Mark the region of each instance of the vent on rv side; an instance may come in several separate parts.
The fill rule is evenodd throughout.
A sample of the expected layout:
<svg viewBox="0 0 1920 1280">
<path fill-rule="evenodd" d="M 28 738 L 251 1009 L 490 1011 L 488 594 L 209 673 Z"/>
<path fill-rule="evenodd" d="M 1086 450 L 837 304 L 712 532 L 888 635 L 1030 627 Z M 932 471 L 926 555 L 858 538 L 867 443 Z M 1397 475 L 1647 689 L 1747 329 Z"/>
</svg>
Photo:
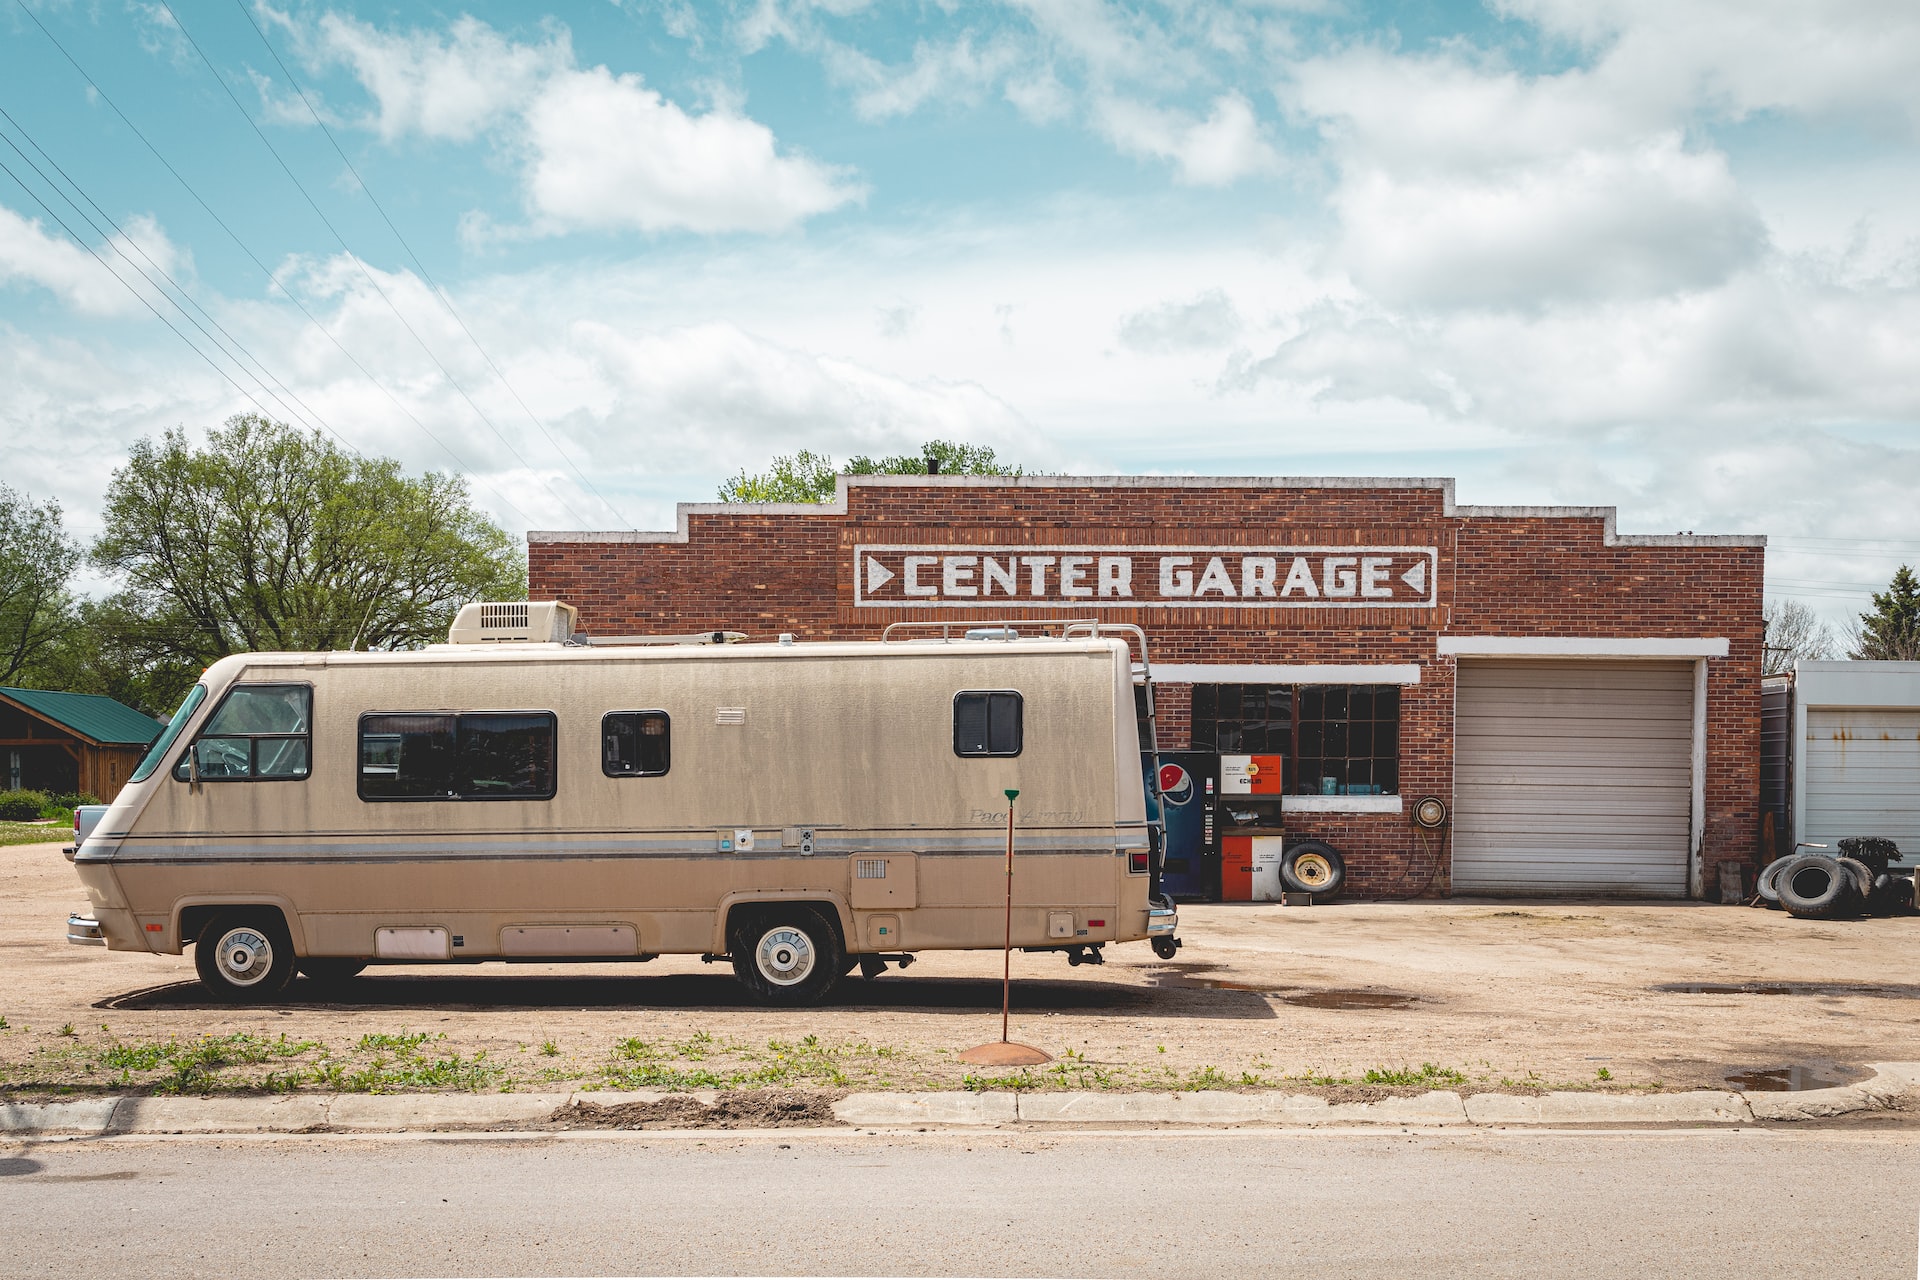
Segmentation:
<svg viewBox="0 0 1920 1280">
<path fill-rule="evenodd" d="M 578 611 L 573 606 L 557 601 L 470 603 L 462 606 L 450 630 L 449 644 L 524 643 L 566 643 L 572 639 L 577 629 Z"/>
</svg>

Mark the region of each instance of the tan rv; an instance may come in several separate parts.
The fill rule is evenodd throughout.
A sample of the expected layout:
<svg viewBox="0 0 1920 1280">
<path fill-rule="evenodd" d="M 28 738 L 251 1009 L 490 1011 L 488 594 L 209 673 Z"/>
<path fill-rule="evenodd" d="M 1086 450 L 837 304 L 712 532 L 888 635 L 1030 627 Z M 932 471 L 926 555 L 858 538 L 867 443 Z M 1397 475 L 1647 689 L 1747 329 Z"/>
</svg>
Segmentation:
<svg viewBox="0 0 1920 1280">
<path fill-rule="evenodd" d="M 1003 939 L 1007 789 L 1019 790 L 1012 945 L 1097 960 L 1102 944 L 1146 939 L 1171 956 L 1176 920 L 1170 903 L 1151 898 L 1152 866 L 1128 646 L 1085 628 L 1064 638 L 845 643 L 577 643 L 567 605 L 467 606 L 449 644 L 411 653 L 238 654 L 209 668 L 74 859 L 93 911 L 69 920 L 69 938 L 118 950 L 178 954 L 191 943 L 203 983 L 229 1000 L 271 1000 L 299 973 L 339 981 L 375 963 L 643 960 L 670 953 L 729 957 L 742 984 L 767 1002 L 815 1001 L 856 966 L 870 975 L 925 950 L 999 947 Z"/>
</svg>

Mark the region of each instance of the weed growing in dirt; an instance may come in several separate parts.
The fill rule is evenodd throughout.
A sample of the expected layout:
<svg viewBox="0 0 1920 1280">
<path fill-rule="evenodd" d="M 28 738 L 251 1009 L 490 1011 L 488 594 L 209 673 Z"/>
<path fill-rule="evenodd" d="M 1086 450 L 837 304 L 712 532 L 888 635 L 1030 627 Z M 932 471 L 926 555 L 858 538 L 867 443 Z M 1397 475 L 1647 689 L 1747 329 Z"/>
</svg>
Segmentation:
<svg viewBox="0 0 1920 1280">
<path fill-rule="evenodd" d="M 403 1032 L 398 1034 L 370 1033 L 362 1036 L 356 1048 L 364 1052 L 387 1051 L 410 1055 L 433 1036 L 426 1032 Z M 444 1032 L 438 1038 L 445 1039 Z"/>
<path fill-rule="evenodd" d="M 560 1051 L 556 1042 L 550 1039 L 542 1042 L 539 1052 L 544 1056 L 551 1057 L 558 1056 Z"/>
<path fill-rule="evenodd" d="M 330 1075 L 329 1084 L 347 1092 L 382 1093 L 400 1089 L 455 1089 L 477 1092 L 493 1086 L 505 1075 L 505 1069 L 487 1060 L 487 1051 L 479 1050 L 468 1060 L 455 1053 L 434 1060 L 407 1055 L 391 1063 L 381 1056 L 361 1070 Z"/>
<path fill-rule="evenodd" d="M 152 1082 L 155 1092 L 170 1094 L 201 1093 L 220 1087 L 219 1073 L 224 1067 L 295 1058 L 320 1047 L 315 1041 L 291 1041 L 284 1035 L 272 1041 L 242 1032 L 223 1036 L 204 1036 L 192 1041 L 147 1042 L 134 1044 L 114 1043 L 98 1053 L 99 1064 L 120 1071 L 122 1083 L 131 1083 L 132 1073 L 165 1069 L 167 1074 Z"/>
<path fill-rule="evenodd" d="M 1416 1070 L 1404 1067 L 1396 1068 L 1377 1067 L 1367 1069 L 1361 1083 L 1373 1085 L 1438 1087 L 1442 1085 L 1457 1086 L 1467 1083 L 1467 1076 L 1458 1069 L 1440 1066 L 1427 1061 Z"/>
<path fill-rule="evenodd" d="M 76 1038 L 76 1032 L 73 1024 L 69 1022 L 62 1025 L 62 1026 L 56 1034 L 61 1037 L 66 1038 Z"/>
</svg>

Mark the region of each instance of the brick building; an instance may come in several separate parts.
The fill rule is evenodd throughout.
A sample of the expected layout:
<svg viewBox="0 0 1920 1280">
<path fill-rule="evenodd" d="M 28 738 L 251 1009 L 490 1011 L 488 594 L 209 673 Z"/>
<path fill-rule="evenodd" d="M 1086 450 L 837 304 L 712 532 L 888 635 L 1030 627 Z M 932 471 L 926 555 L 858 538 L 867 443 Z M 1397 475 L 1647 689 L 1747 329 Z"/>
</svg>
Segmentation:
<svg viewBox="0 0 1920 1280">
<path fill-rule="evenodd" d="M 1164 749 L 1271 752 L 1282 756 L 1288 838 L 1324 839 L 1344 854 L 1351 889 L 1360 894 L 1605 892 L 1697 898 L 1717 889 L 1717 863 L 1753 860 L 1757 845 L 1763 537 L 1617 535 L 1612 508 L 1457 507 L 1449 479 L 844 477 L 835 503 L 811 505 L 682 504 L 675 532 L 531 532 L 531 596 L 575 603 L 589 634 L 673 633 L 725 628 L 762 638 L 876 638 L 891 621 L 1020 622 L 1031 633 L 1044 621 L 1092 617 L 1141 625 L 1150 637 Z M 1451 807 L 1449 827 L 1429 833 L 1409 821 L 1413 801 L 1430 795 Z"/>
</svg>

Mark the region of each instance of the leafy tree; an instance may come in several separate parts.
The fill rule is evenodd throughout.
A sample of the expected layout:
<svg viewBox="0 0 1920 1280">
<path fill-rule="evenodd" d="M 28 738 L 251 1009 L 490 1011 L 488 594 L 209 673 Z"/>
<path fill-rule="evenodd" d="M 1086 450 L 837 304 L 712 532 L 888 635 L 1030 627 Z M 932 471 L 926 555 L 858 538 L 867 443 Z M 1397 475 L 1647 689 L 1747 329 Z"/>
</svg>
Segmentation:
<svg viewBox="0 0 1920 1280">
<path fill-rule="evenodd" d="M 37 668 L 71 628 L 72 600 L 67 585 L 80 560 L 82 548 L 64 532 L 60 507 L 52 499 L 36 506 L 27 496 L 0 484 L 0 685 L 36 682 Z"/>
<path fill-rule="evenodd" d="M 836 469 L 831 458 L 803 449 L 796 454 L 776 457 L 767 472 L 751 475 L 744 470 L 720 487 L 719 497 L 726 502 L 768 502 L 821 503 L 833 500 L 838 475 L 924 475 L 930 472 L 930 463 L 937 462 L 939 475 L 1026 475 L 1022 467 L 998 461 L 993 448 L 937 439 L 926 443 L 919 454 L 894 455 L 878 459 L 858 454 Z"/>
<path fill-rule="evenodd" d="M 106 530 L 91 547 L 95 565 L 123 577 L 126 588 L 92 610 L 104 666 L 124 661 L 146 681 L 142 706 L 177 698 L 197 670 L 225 655 L 245 651 L 409 648 L 442 637 L 459 605 L 475 598 L 522 599 L 526 589 L 526 565 L 518 542 L 471 504 L 463 479 L 434 473 L 408 477 L 394 460 L 354 456 L 322 437 L 253 415 L 239 415 L 209 434 L 205 448 L 194 450 L 181 429 L 136 444 L 126 465 L 114 473 L 105 514 Z"/>
<path fill-rule="evenodd" d="M 1887 591 L 1873 594 L 1874 612 L 1860 615 L 1859 623 L 1852 629 L 1850 656 L 1855 659 L 1920 661 L 1920 581 L 1909 567 L 1903 564 L 1894 573 Z"/>
<path fill-rule="evenodd" d="M 1811 609 L 1796 600 L 1769 600 L 1762 609 L 1765 632 L 1762 674 L 1771 675 L 1791 671 L 1797 661 L 1829 660 L 1835 657 L 1837 650 L 1832 628 Z"/>
</svg>

